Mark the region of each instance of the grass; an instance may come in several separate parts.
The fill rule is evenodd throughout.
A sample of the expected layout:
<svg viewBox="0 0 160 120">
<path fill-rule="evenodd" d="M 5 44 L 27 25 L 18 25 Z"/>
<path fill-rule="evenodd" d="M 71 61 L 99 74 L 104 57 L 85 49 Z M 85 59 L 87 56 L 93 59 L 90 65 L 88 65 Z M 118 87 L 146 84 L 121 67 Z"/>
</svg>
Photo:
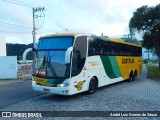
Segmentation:
<svg viewBox="0 0 160 120">
<path fill-rule="evenodd" d="M 148 72 L 148 77 L 160 82 L 160 71 L 158 66 L 147 66 Z"/>
</svg>

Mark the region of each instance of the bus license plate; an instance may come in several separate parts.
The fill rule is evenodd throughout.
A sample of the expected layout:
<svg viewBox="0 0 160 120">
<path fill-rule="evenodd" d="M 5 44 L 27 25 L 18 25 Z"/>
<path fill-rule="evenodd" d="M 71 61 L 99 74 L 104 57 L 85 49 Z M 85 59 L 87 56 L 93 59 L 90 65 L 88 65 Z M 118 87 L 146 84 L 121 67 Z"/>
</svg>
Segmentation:
<svg viewBox="0 0 160 120">
<path fill-rule="evenodd" d="M 44 88 L 44 90 L 43 88 L 44 92 L 49 93 L 51 91 L 48 89 Z"/>
</svg>

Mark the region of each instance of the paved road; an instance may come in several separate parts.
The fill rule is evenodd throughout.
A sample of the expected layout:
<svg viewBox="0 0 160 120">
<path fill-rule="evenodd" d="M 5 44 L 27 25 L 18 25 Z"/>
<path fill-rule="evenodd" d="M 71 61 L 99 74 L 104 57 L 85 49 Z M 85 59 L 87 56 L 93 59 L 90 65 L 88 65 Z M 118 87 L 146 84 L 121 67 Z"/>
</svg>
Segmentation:
<svg viewBox="0 0 160 120">
<path fill-rule="evenodd" d="M 84 94 L 84 93 L 71 96 L 67 97 L 68 96 L 60 96 L 48 94 L 44 94 L 24 101 L 8 107 L 1 110 L 9 110 L 16 111 L 14 110 L 23 111 L 37 111 L 35 110 L 42 111 L 160 111 L 160 84 L 156 82 L 153 80 L 147 78 L 147 73 L 145 65 L 143 68 L 143 72 L 142 76 L 137 78 L 135 81 L 131 82 L 122 82 L 100 88 L 95 94 L 89 95 Z M 156 120 L 160 119 L 155 117 L 145 118 L 146 117 L 140 118 L 124 118 L 120 117 L 122 118 L 111 118 L 121 120 L 125 119 L 126 120 L 131 119 L 144 120 L 142 119 L 149 120 Z M 98 120 L 101 119 L 107 119 L 105 118 L 93 118 Z M 66 119 L 70 120 L 71 118 L 62 118 L 60 119 Z M 78 119 L 83 119 L 81 118 L 72 118 L 73 119 L 77 120 Z M 54 118 L 47 118 L 51 120 Z M 46 119 L 46 118 L 42 118 L 42 119 Z"/>
<path fill-rule="evenodd" d="M 8 80 L 6 82 L 4 81 L 0 81 L 3 84 L 0 84 L 0 109 L 1 109 L 8 106 L 15 104 L 28 99 L 34 97 L 38 95 L 41 95 L 41 93 L 32 91 L 31 86 L 31 80 L 19 81 L 20 82 L 13 80 L 14 81 Z"/>
</svg>

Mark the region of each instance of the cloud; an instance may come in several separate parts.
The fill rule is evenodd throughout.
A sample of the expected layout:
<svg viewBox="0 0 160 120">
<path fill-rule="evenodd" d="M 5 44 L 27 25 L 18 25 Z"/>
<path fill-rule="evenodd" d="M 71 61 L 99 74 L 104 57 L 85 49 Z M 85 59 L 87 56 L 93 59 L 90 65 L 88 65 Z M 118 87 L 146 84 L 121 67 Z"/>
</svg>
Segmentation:
<svg viewBox="0 0 160 120">
<path fill-rule="evenodd" d="M 109 36 L 118 36 L 129 33 L 128 26 L 129 21 L 132 16 L 133 12 L 139 7 L 146 5 L 153 6 L 159 3 L 159 0 L 46 0 L 33 0 L 15 0 L 17 1 L 26 3 L 31 6 L 43 6 L 46 8 L 45 15 L 46 13 L 43 29 L 37 32 L 37 38 L 42 35 L 46 34 L 57 33 L 65 32 L 65 29 L 67 29 L 71 32 L 79 32 L 94 33 L 100 35 L 103 33 Z M 20 6 L 9 3 L 0 0 L 1 7 L 0 8 L 1 17 L 0 15 L 0 20 L 11 23 L 16 24 L 23 26 L 32 27 L 32 8 L 27 8 L 23 6 Z M 4 24 L 0 23 L 0 31 L 14 31 L 18 33 L 16 34 L 6 33 L 2 35 L 4 35 L 14 38 L 12 41 L 17 39 L 18 42 L 32 42 L 32 29 L 25 29 Z M 49 11 L 53 20 L 50 20 L 47 15 Z M 26 34 L 18 34 L 21 32 Z"/>
</svg>

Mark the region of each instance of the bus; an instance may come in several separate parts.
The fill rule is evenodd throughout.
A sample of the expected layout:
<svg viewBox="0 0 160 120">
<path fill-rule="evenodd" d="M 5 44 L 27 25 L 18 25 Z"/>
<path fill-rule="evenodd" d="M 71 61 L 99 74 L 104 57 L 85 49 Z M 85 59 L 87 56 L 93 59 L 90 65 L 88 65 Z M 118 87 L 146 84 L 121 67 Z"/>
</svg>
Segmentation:
<svg viewBox="0 0 160 120">
<path fill-rule="evenodd" d="M 61 95 L 71 95 L 83 92 L 88 92 L 86 93 L 92 94 L 100 87 L 107 85 L 125 80 L 131 81 L 135 80 L 136 77 L 141 75 L 142 71 L 142 47 L 139 45 L 129 43 L 124 41 L 120 39 L 111 38 L 106 36 L 98 36 L 90 34 L 72 34 L 66 33 L 68 34 L 58 34 L 48 35 L 40 37 L 38 41 L 37 48 L 33 50 L 35 55 L 33 63 L 32 84 L 32 89 L 36 91 Z"/>
</svg>

